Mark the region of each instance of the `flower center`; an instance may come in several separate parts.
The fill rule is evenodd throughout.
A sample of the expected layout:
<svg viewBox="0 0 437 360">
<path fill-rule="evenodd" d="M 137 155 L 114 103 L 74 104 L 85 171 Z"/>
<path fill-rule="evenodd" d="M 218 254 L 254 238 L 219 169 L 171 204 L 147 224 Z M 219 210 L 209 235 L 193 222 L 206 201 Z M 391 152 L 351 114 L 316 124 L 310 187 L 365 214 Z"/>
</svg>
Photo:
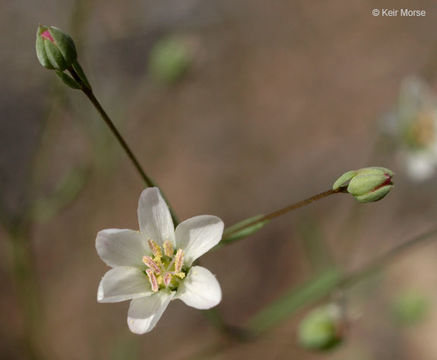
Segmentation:
<svg viewBox="0 0 437 360">
<path fill-rule="evenodd" d="M 418 114 L 415 120 L 410 126 L 406 128 L 405 133 L 406 140 L 409 145 L 416 148 L 425 148 L 430 145 L 435 141 L 435 121 L 434 114 L 429 111 L 424 111 Z"/>
<path fill-rule="evenodd" d="M 163 244 L 162 248 L 154 241 L 150 239 L 148 242 L 149 247 L 152 252 L 153 256 L 143 256 L 142 262 L 148 267 L 144 272 L 147 276 L 153 292 L 156 292 L 162 289 L 169 289 L 173 291 L 177 289 L 182 279 L 184 279 L 186 275 L 186 269 L 183 269 L 183 263 L 184 253 L 182 249 L 174 250 L 171 241 L 166 240 Z"/>
</svg>

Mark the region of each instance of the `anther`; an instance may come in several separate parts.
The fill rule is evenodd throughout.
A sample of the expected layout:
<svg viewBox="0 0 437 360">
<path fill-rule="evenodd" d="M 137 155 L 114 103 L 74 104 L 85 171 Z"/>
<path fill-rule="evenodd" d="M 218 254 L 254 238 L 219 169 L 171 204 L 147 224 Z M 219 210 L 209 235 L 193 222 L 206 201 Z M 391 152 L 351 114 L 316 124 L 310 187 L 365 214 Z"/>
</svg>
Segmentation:
<svg viewBox="0 0 437 360">
<path fill-rule="evenodd" d="M 158 290 L 158 285 L 156 277 L 152 269 L 147 269 L 146 271 L 151 287 L 153 292 L 157 292 Z"/>
<path fill-rule="evenodd" d="M 164 252 L 166 256 L 171 257 L 173 256 L 173 251 L 174 253 L 173 247 L 170 241 L 168 240 L 166 240 L 163 244 Z"/>
<path fill-rule="evenodd" d="M 166 287 L 170 284 L 172 277 L 173 276 L 169 273 L 165 273 L 163 277 L 164 284 Z"/>
<path fill-rule="evenodd" d="M 159 274 L 161 273 L 161 269 L 160 268 L 150 256 L 143 256 L 142 260 L 144 264 L 150 268 L 151 269 L 157 274 Z"/>
<path fill-rule="evenodd" d="M 175 269 L 175 273 L 177 273 L 181 272 L 182 266 L 183 264 L 183 260 L 184 254 L 182 249 L 178 249 L 175 256 L 175 265 L 174 263 Z"/>
<path fill-rule="evenodd" d="M 149 238 L 148 243 L 149 247 L 155 257 L 159 259 L 162 257 L 162 252 L 160 246 L 154 241 L 150 239 Z"/>
</svg>

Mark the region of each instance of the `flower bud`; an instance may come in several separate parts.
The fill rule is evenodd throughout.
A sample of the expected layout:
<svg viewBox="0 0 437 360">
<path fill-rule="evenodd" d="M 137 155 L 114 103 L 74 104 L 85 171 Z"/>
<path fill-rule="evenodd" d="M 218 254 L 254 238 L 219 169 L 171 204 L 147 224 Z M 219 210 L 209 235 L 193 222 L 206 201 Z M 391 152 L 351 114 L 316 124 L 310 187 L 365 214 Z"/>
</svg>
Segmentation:
<svg viewBox="0 0 437 360">
<path fill-rule="evenodd" d="M 342 339 L 342 321 L 340 308 L 336 305 L 330 304 L 317 308 L 309 313 L 302 321 L 299 326 L 298 332 L 299 342 L 304 347 L 313 350 L 326 350 L 331 349 L 340 343 Z"/>
<path fill-rule="evenodd" d="M 39 25 L 37 30 L 36 41 L 36 50 L 37 56 L 42 66 L 48 69 L 52 69 L 60 71 L 63 71 L 74 64 L 77 59 L 77 52 L 72 38 L 57 28 L 52 26 L 43 26 Z"/>
<path fill-rule="evenodd" d="M 348 171 L 335 181 L 333 186 L 333 190 L 351 193 L 359 202 L 371 202 L 380 200 L 389 193 L 393 186 L 392 178 L 394 174 L 391 170 L 381 167 L 369 167 L 356 170 Z"/>
</svg>

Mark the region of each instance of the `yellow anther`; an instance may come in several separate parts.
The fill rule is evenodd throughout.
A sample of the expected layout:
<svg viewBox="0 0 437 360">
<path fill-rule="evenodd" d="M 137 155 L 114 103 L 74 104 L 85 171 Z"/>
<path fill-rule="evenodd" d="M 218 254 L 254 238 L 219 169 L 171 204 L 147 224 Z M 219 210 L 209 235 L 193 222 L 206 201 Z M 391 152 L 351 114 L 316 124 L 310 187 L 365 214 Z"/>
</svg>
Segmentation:
<svg viewBox="0 0 437 360">
<path fill-rule="evenodd" d="M 163 244 L 164 252 L 166 256 L 171 257 L 173 256 L 173 252 L 174 252 L 172 244 L 169 240 L 166 240 Z"/>
<path fill-rule="evenodd" d="M 155 257 L 155 260 L 159 261 L 161 259 L 162 255 L 162 251 L 159 245 L 154 241 L 150 239 L 149 238 L 148 243 L 149 247 Z"/>
<path fill-rule="evenodd" d="M 177 273 L 181 272 L 183 261 L 184 254 L 182 249 L 178 249 L 175 256 L 174 261 L 175 259 L 174 266 L 175 273 Z"/>
</svg>

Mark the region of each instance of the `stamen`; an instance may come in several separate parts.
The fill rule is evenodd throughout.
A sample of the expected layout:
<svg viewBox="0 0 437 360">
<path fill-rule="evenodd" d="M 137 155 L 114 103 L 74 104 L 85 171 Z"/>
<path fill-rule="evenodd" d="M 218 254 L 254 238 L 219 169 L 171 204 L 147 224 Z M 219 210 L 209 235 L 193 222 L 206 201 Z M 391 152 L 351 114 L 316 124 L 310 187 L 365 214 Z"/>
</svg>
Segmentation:
<svg viewBox="0 0 437 360">
<path fill-rule="evenodd" d="M 164 284 L 166 287 L 170 284 L 172 277 L 172 275 L 171 274 L 167 272 L 167 273 L 164 274 L 163 278 Z"/>
<path fill-rule="evenodd" d="M 148 269 L 146 271 L 151 287 L 153 292 L 157 292 L 158 290 L 158 285 L 157 280 L 153 271 L 154 270 Z"/>
<path fill-rule="evenodd" d="M 149 247 L 151 250 L 154 256 L 159 259 L 162 257 L 162 252 L 160 246 L 154 241 L 150 239 L 149 238 L 148 243 Z"/>
<path fill-rule="evenodd" d="M 183 264 L 183 260 L 184 254 L 182 249 L 178 249 L 176 254 L 175 257 L 175 273 L 177 273 L 181 272 L 182 266 Z"/>
<path fill-rule="evenodd" d="M 161 273 L 161 269 L 160 268 L 150 256 L 143 256 L 142 260 L 144 264 L 154 271 L 156 274 L 160 274 Z"/>
<path fill-rule="evenodd" d="M 186 275 L 185 274 L 184 272 L 173 272 L 173 276 L 174 275 L 180 278 L 180 279 L 184 279 Z"/>
<path fill-rule="evenodd" d="M 166 240 L 163 245 L 165 255 L 169 257 L 172 257 L 174 252 L 172 244 L 170 241 Z"/>
</svg>

